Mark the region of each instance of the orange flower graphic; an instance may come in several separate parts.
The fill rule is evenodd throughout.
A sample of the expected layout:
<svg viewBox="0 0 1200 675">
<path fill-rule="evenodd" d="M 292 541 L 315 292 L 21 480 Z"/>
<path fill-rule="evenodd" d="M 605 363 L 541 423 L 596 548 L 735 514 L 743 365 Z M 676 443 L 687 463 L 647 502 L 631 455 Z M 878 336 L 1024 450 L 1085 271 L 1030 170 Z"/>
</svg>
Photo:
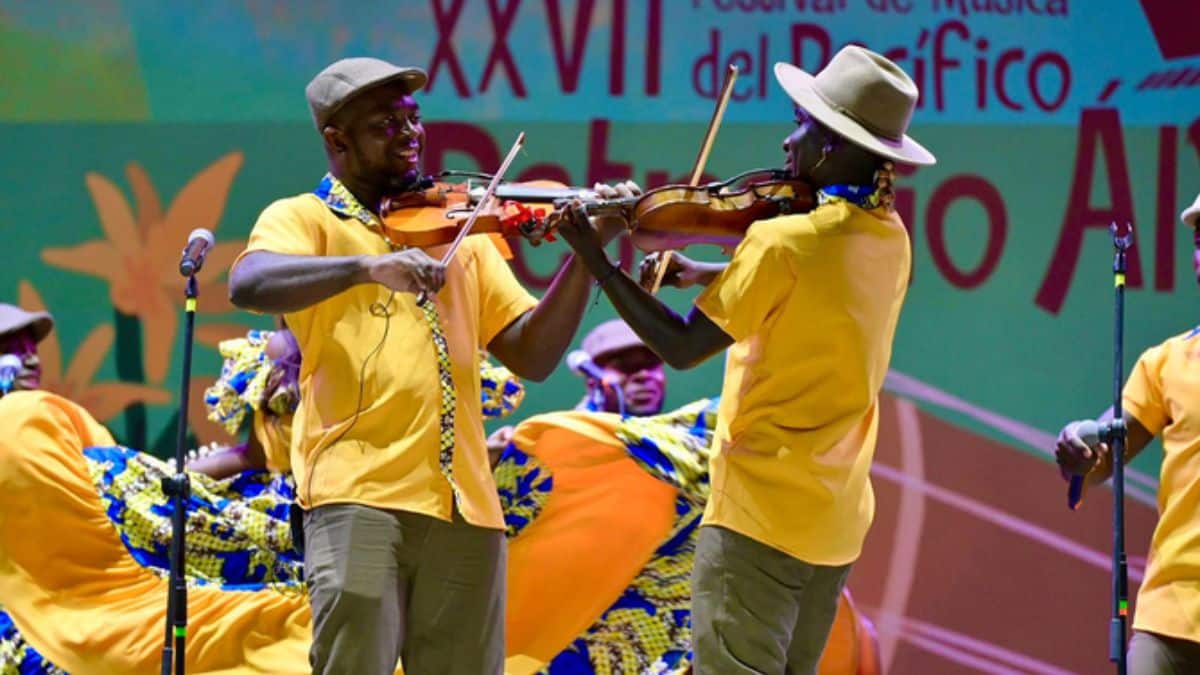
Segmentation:
<svg viewBox="0 0 1200 675">
<path fill-rule="evenodd" d="M 167 372 L 179 321 L 177 308 L 183 304 L 184 279 L 178 273 L 178 260 L 191 230 L 200 227 L 214 231 L 218 228 L 231 184 L 244 159 L 240 151 L 225 155 L 196 175 L 180 191 L 164 213 L 156 190 L 141 165 L 129 163 L 126 172 L 137 209 L 136 216 L 124 194 L 112 181 L 97 173 L 89 172 L 84 180 L 93 199 L 105 238 L 89 241 L 70 248 L 50 248 L 42 251 L 43 260 L 54 266 L 102 278 L 109 283 L 111 303 L 118 311 L 138 318 L 142 326 L 144 347 L 143 364 L 148 382 L 161 383 Z M 207 313 L 231 312 L 225 281 L 219 279 L 245 245 L 243 241 L 216 243 L 197 277 L 199 284 L 199 311 Z"/>
<path fill-rule="evenodd" d="M 42 366 L 41 388 L 60 395 L 81 405 L 101 422 L 109 420 L 134 403 L 166 404 L 173 398 L 169 393 L 159 388 L 138 384 L 115 382 L 93 383 L 93 379 L 111 349 L 114 339 L 114 328 L 110 325 L 102 325 L 92 330 L 82 342 L 64 373 L 61 346 L 56 332 L 52 331 L 39 345 L 38 351 Z M 20 306 L 30 311 L 48 311 L 42 298 L 30 282 L 20 281 L 18 292 Z"/>
</svg>

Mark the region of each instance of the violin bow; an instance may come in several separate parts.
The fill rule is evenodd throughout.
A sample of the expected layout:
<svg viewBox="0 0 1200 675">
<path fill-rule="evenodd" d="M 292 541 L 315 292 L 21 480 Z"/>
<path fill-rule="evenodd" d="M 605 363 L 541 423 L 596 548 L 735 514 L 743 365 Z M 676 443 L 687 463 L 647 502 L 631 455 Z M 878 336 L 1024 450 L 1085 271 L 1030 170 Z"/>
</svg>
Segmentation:
<svg viewBox="0 0 1200 675">
<path fill-rule="evenodd" d="M 525 140 L 525 132 L 521 131 L 496 173 L 492 176 L 484 195 L 475 206 L 465 223 L 443 256 L 441 262 L 443 266 L 448 265 L 463 240 L 470 232 L 484 207 L 489 203 L 504 175 L 520 150 Z M 418 294 L 417 301 L 418 305 L 423 305 L 428 299 L 427 291 L 422 291 Z"/>
<path fill-rule="evenodd" d="M 738 74 L 738 68 L 731 63 L 726 72 L 721 93 L 718 99 L 703 140 L 690 177 L 689 186 L 697 187 L 702 176 L 719 127 L 723 118 L 724 113 L 731 96 L 733 87 Z M 655 278 L 650 291 L 651 295 L 655 295 L 660 288 L 669 264 L 673 251 L 667 250 L 663 254 L 659 261 L 655 274 Z"/>
</svg>

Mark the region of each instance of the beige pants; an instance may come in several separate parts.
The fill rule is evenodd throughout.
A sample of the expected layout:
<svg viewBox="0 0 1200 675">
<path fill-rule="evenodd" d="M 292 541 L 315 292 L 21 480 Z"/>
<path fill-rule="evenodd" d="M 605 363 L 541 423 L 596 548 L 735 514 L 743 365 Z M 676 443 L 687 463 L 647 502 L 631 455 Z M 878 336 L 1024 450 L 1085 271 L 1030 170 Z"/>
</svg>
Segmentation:
<svg viewBox="0 0 1200 675">
<path fill-rule="evenodd" d="M 407 675 L 500 674 L 504 663 L 504 592 L 506 545 L 503 531 L 470 526 L 457 514 L 451 523 L 423 515 L 348 504 L 320 506 L 305 514 L 306 572 L 313 615 L 313 640 L 309 659 L 315 675 L 392 675 L 399 659 Z"/>
<path fill-rule="evenodd" d="M 695 675 L 814 674 L 837 613 L 838 601 L 851 565 L 833 567 L 809 564 L 743 535 L 721 527 L 704 526 L 698 537 L 693 574 L 693 646 Z"/>
<path fill-rule="evenodd" d="M 1200 673 L 1200 643 L 1141 631 L 1134 631 L 1128 650 L 1127 661 L 1127 670 L 1130 675 L 1188 675 Z"/>
</svg>

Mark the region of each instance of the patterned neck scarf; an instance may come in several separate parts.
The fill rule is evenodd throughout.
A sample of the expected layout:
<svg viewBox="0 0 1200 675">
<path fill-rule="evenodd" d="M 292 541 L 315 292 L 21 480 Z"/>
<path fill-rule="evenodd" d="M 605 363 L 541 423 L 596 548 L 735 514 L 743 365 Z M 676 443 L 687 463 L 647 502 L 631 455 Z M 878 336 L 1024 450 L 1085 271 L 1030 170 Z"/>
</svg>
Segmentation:
<svg viewBox="0 0 1200 675">
<path fill-rule="evenodd" d="M 461 494 L 453 474 L 453 453 L 455 445 L 455 415 L 456 393 L 452 376 L 448 345 L 435 302 L 431 296 L 420 308 L 430 330 L 436 354 L 440 389 L 439 442 L 439 463 L 441 472 L 451 487 L 452 497 L 456 506 L 462 502 Z M 394 244 L 387 239 L 382 224 L 377 216 L 362 205 L 344 184 L 328 172 L 320 182 L 314 192 L 331 210 L 359 221 L 373 231 L 378 233 L 393 250 L 397 250 Z"/>
<path fill-rule="evenodd" d="M 868 210 L 880 207 L 893 208 L 895 196 L 892 187 L 895 180 L 895 170 L 894 163 L 885 160 L 877 169 L 874 176 L 874 185 L 835 184 L 826 186 L 818 190 L 816 194 L 819 206 L 829 203 L 847 202 Z"/>
<path fill-rule="evenodd" d="M 880 191 L 871 186 L 861 186 L 845 184 L 825 186 L 817 191 L 818 204 L 823 205 L 828 203 L 847 202 L 868 210 L 880 206 Z"/>
</svg>

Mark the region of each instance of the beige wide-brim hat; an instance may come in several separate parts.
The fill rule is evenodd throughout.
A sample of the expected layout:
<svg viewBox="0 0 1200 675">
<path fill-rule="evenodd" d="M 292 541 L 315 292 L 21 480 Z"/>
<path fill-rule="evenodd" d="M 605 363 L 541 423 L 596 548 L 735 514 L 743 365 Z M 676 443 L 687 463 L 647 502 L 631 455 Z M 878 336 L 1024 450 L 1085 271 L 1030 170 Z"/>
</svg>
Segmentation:
<svg viewBox="0 0 1200 675">
<path fill-rule="evenodd" d="M 1182 222 L 1187 226 L 1194 229 L 1200 224 L 1200 194 L 1196 199 L 1192 205 L 1184 210 L 1180 215 Z"/>
<path fill-rule="evenodd" d="M 354 57 L 340 60 L 328 66 L 314 77 L 306 87 L 305 91 L 311 114 L 318 130 L 322 130 L 337 111 L 356 96 L 370 89 L 398 81 L 404 84 L 408 93 L 413 93 L 426 85 L 427 77 L 425 71 L 416 67 L 401 67 L 379 59 L 367 57 Z"/>
<path fill-rule="evenodd" d="M 936 162 L 935 156 L 906 134 L 918 97 L 918 89 L 909 76 L 896 64 L 884 57 L 861 47 L 852 45 L 841 49 L 815 77 L 789 63 L 781 62 L 775 64 L 775 77 L 792 100 L 818 121 L 842 137 L 878 155 L 902 163 L 918 165 L 930 165 Z"/>
<path fill-rule="evenodd" d="M 50 333 L 53 327 L 53 320 L 50 314 L 41 311 L 35 312 L 28 312 L 14 305 L 0 302 L 0 337 L 27 328 L 32 328 L 35 341 L 39 343 Z"/>
</svg>

